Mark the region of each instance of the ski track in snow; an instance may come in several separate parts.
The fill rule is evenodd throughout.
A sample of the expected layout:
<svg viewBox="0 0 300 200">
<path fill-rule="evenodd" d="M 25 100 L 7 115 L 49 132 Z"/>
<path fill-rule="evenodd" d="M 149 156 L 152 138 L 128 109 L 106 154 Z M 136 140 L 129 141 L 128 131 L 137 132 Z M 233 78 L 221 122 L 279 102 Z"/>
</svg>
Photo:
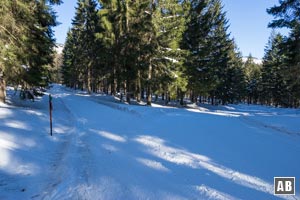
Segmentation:
<svg viewBox="0 0 300 200">
<path fill-rule="evenodd" d="M 40 189 L 35 191 L 31 199 L 131 199 L 213 199 L 217 200 L 240 199 L 300 199 L 299 196 L 273 196 L 273 177 L 265 176 L 261 178 L 252 174 L 261 174 L 270 170 L 257 168 L 260 163 L 254 163 L 254 169 L 263 171 L 257 172 L 247 169 L 250 173 L 240 171 L 240 163 L 236 163 L 236 168 L 230 162 L 226 162 L 229 166 L 204 154 L 192 152 L 199 149 L 195 139 L 204 145 L 201 140 L 213 141 L 214 136 L 223 138 L 219 129 L 204 121 L 215 119 L 227 128 L 226 122 L 219 120 L 228 120 L 248 130 L 249 134 L 245 134 L 245 138 L 260 137 L 257 131 L 252 137 L 253 126 L 257 129 L 266 128 L 265 132 L 274 134 L 279 131 L 292 135 L 299 134 L 285 129 L 262 122 L 248 117 L 254 113 L 243 111 L 234 111 L 226 110 L 212 111 L 208 109 L 182 109 L 158 107 L 154 108 L 140 106 L 134 107 L 110 102 L 97 97 L 77 93 L 59 86 L 55 85 L 51 92 L 57 104 L 57 114 L 63 116 L 57 119 L 60 126 L 54 126 L 54 132 L 61 135 L 63 141 L 53 153 L 47 175 L 43 180 L 47 180 Z M 184 116 L 192 124 L 198 122 L 200 127 L 206 125 L 208 135 L 203 134 L 193 139 L 189 139 L 192 135 L 182 127 L 180 121 Z M 18 129 L 31 129 L 25 122 L 9 120 L 3 126 Z M 0 150 L 19 148 L 18 144 L 1 139 L 0 133 Z M 2 192 L 1 187 L 6 187 L 7 182 L 15 182 L 14 177 L 1 179 L 1 167 L 0 169 L 0 200 Z M 274 166 L 275 170 L 273 176 L 278 176 L 278 170 L 286 174 L 285 170 Z M 9 109 L 3 109 L 4 113 L 0 113 L 0 120 L 2 114 L 8 116 L 10 113 Z M 295 176 L 300 175 L 299 168 L 299 161 L 294 162 L 298 167 Z M 299 151 L 298 145 L 291 149 L 286 149 L 291 152 L 296 149 L 295 154 Z M 290 138 L 283 138 L 286 144 L 290 145 Z M 228 154 L 239 156 L 238 152 L 231 153 L 229 146 Z M 186 149 L 190 144 L 193 151 Z M 186 138 L 178 133 L 188 134 Z M 232 137 L 241 137 L 233 133 Z M 168 132 L 175 132 L 172 137 Z M 213 152 L 218 147 L 211 147 Z M 275 136 L 274 142 L 279 143 Z M 228 156 L 228 160 L 235 159 Z M 269 137 L 267 133 L 263 138 Z M 191 133 L 194 129 L 188 129 Z M 192 146 L 195 142 L 196 146 Z M 18 196 L 22 199 L 22 195 Z"/>
<path fill-rule="evenodd" d="M 284 123 L 281 124 L 281 126 L 277 124 L 278 125 L 274 125 L 260 120 L 255 119 L 256 116 L 276 116 L 277 114 L 278 113 L 267 112 L 263 112 L 260 110 L 242 109 L 234 112 L 235 108 L 224 106 L 224 110 L 214 110 L 201 107 L 199 108 L 200 107 L 191 106 L 192 108 L 201 113 L 216 115 L 226 116 L 231 117 L 239 117 L 240 120 L 246 124 L 258 128 L 264 128 L 269 129 L 285 134 L 291 135 L 300 136 L 300 129 L 296 130 L 289 130 L 288 127 L 283 127 Z M 296 110 L 292 112 L 294 113 L 289 115 L 285 114 L 285 116 L 296 117 L 296 116 L 300 117 L 299 112 L 300 111 Z M 186 109 L 194 112 L 196 111 L 188 109 Z"/>
<path fill-rule="evenodd" d="M 268 124 L 254 119 L 246 116 L 241 117 L 242 122 L 243 121 L 247 124 L 260 128 L 264 128 L 273 130 L 277 132 L 279 132 L 285 134 L 297 136 L 300 136 L 300 131 L 295 131 L 289 130 L 284 127 L 280 127 L 273 125 Z"/>
<path fill-rule="evenodd" d="M 41 199 L 92 199 L 94 196 L 89 195 L 90 191 L 89 184 L 89 179 L 91 172 L 91 164 L 93 161 L 90 152 L 89 143 L 85 139 L 86 129 L 80 124 L 84 124 L 86 122 L 77 119 L 80 119 L 76 114 L 72 112 L 63 99 L 64 98 L 54 94 L 53 96 L 59 100 L 62 104 L 65 110 L 69 115 L 68 119 L 72 122 L 71 135 L 66 145 L 66 148 L 62 149 L 61 158 L 57 160 L 61 160 L 63 161 L 57 165 L 63 169 L 57 169 L 56 167 L 52 170 L 55 172 L 63 172 L 66 174 L 53 174 L 54 178 L 60 180 L 53 184 L 51 190 L 47 192 L 44 192 L 44 197 Z M 83 166 L 78 168 L 74 166 L 72 166 L 78 164 L 82 164 Z M 65 180 L 61 180 L 61 176 L 67 174 L 67 176 L 65 176 Z M 84 188 L 80 186 L 85 185 Z M 72 158 L 69 161 L 68 158 Z"/>
</svg>

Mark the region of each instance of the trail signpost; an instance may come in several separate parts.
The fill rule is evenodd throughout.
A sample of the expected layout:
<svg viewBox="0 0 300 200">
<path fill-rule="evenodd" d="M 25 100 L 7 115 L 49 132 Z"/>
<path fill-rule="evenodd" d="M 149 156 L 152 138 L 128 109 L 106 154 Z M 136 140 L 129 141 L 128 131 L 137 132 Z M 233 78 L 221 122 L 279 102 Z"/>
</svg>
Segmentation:
<svg viewBox="0 0 300 200">
<path fill-rule="evenodd" d="M 50 93 L 49 95 L 49 107 L 50 121 L 50 134 L 52 137 L 52 112 L 53 108 L 52 103 L 52 97 Z"/>
</svg>

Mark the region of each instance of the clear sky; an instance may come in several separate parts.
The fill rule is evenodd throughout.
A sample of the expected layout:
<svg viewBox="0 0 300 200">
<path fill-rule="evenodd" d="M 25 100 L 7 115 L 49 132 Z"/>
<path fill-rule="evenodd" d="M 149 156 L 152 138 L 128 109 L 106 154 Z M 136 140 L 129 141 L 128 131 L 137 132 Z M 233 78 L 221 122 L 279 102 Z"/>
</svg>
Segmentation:
<svg viewBox="0 0 300 200">
<path fill-rule="evenodd" d="M 224 7 L 224 11 L 226 11 L 226 15 L 230 25 L 229 30 L 231 33 L 231 35 L 235 40 L 240 51 L 242 52 L 243 56 L 247 56 L 251 53 L 253 57 L 262 58 L 264 54 L 264 48 L 268 40 L 271 30 L 272 29 L 267 28 L 268 23 L 274 18 L 266 13 L 266 9 L 276 4 L 278 5 L 278 0 L 223 0 Z M 75 12 L 75 8 L 77 0 L 64 0 L 63 4 L 54 8 L 58 16 L 58 21 L 62 24 L 54 28 L 56 38 L 58 43 L 64 43 L 68 29 L 71 27 L 71 20 L 74 16 Z M 286 33 L 288 31 L 282 31 Z"/>
<path fill-rule="evenodd" d="M 231 32 L 231 36 L 235 39 L 238 47 L 244 56 L 247 56 L 251 53 L 253 57 L 262 58 L 264 54 L 264 49 L 267 43 L 269 37 L 272 30 L 269 28 L 267 28 L 269 22 L 273 21 L 273 16 L 267 14 L 266 9 L 271 7 L 275 5 L 279 5 L 278 0 L 223 0 L 224 7 L 224 11 L 226 11 L 226 15 L 230 25 L 229 30 Z M 287 30 L 277 30 L 286 35 Z"/>
<path fill-rule="evenodd" d="M 58 6 L 54 6 L 54 10 L 56 11 L 57 17 L 57 21 L 61 23 L 60 25 L 54 28 L 56 40 L 57 43 L 61 43 L 63 44 L 67 35 L 68 29 L 71 28 L 71 22 L 74 17 L 75 13 L 75 8 L 77 0 L 63 0 L 64 3 Z"/>
</svg>

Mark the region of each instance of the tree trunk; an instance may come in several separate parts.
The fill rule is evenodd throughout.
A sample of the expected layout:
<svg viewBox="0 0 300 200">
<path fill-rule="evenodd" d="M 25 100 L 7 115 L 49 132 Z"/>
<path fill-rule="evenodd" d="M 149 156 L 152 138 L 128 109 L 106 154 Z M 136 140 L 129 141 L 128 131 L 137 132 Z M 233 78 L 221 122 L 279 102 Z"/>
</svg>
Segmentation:
<svg viewBox="0 0 300 200">
<path fill-rule="evenodd" d="M 211 105 L 215 105 L 215 98 L 214 93 L 213 91 L 210 95 L 211 101 Z"/>
<path fill-rule="evenodd" d="M 130 100 L 131 96 L 130 85 L 128 78 L 126 81 L 125 79 L 124 88 L 126 90 L 125 95 L 126 93 L 126 101 L 129 105 L 131 103 Z"/>
<path fill-rule="evenodd" d="M 136 84 L 136 89 L 135 94 L 137 102 L 140 102 L 141 100 L 141 94 L 140 96 L 141 92 L 141 74 L 140 70 L 138 70 Z"/>
<path fill-rule="evenodd" d="M 116 67 L 114 66 L 114 62 L 113 65 L 113 71 L 112 80 L 113 78 L 112 82 L 111 91 L 111 95 L 115 96 L 117 91 L 117 76 Z"/>
<path fill-rule="evenodd" d="M 165 100 L 164 104 L 167 105 L 170 100 L 169 98 L 169 94 L 167 85 L 165 85 L 164 88 L 164 94 L 165 98 L 164 102 Z"/>
<path fill-rule="evenodd" d="M 180 92 L 180 105 L 183 106 L 184 104 L 184 93 L 182 92 Z"/>
<path fill-rule="evenodd" d="M 88 65 L 88 67 L 87 71 L 88 69 L 87 74 L 87 89 L 89 94 L 91 94 L 92 90 L 92 85 L 91 81 L 92 83 L 91 72 L 91 61 Z"/>
<path fill-rule="evenodd" d="M 152 90 L 151 86 L 152 72 L 152 68 L 151 59 L 150 62 L 148 72 L 147 88 L 147 105 L 151 106 L 151 99 L 152 101 L 151 95 L 151 91 L 152 93 L 151 88 Z"/>
<path fill-rule="evenodd" d="M 141 95 L 141 99 L 145 99 L 144 92 L 145 94 L 145 89 L 143 87 L 142 90 L 140 94 Z"/>
<path fill-rule="evenodd" d="M 191 91 L 190 95 L 190 99 L 192 103 L 195 103 L 195 95 L 194 91 Z"/>
</svg>

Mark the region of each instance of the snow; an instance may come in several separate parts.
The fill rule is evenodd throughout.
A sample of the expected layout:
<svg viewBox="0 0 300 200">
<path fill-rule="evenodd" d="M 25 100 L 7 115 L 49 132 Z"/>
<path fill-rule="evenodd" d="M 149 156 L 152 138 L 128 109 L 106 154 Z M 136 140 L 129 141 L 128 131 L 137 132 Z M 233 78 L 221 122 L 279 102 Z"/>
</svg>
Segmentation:
<svg viewBox="0 0 300 200">
<path fill-rule="evenodd" d="M 55 84 L 49 92 L 53 97 L 53 136 L 49 136 L 48 95 L 38 99 L 34 102 L 18 100 L 9 89 L 9 104 L 0 104 L 0 199 L 196 199 L 214 199 L 218 200 L 235 199 L 300 199 L 298 183 L 300 175 L 300 127 L 299 123 L 300 113 L 299 109 L 287 109 L 250 105 L 231 105 L 227 106 L 191 105 L 187 108 L 173 108 L 154 104 L 153 107 L 128 105 L 117 103 L 112 97 L 104 95 L 89 95 L 84 92 L 74 91 Z M 289 176 L 296 177 L 296 196 L 273 196 L 273 180 L 274 176 Z"/>
<path fill-rule="evenodd" d="M 173 63 L 178 63 L 179 61 L 173 58 L 167 57 L 165 55 L 164 59 L 171 61 Z"/>
</svg>

